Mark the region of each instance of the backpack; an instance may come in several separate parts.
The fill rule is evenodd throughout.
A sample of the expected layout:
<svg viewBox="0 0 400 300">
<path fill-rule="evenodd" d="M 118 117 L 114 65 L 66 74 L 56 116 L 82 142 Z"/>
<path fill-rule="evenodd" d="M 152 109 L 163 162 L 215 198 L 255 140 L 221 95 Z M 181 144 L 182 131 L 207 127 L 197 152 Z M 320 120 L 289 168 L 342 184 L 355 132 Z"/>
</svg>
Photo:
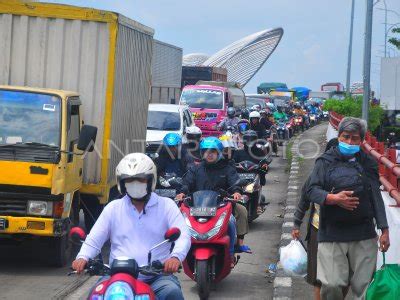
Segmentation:
<svg viewBox="0 0 400 300">
<path fill-rule="evenodd" d="M 359 205 L 353 211 L 347 210 L 337 205 L 325 205 L 323 208 L 323 213 L 327 223 L 357 224 L 361 224 L 370 221 L 373 217 L 373 209 L 371 199 L 372 189 L 368 178 L 361 164 L 356 161 L 343 161 L 335 159 L 329 163 L 325 176 L 325 180 L 326 186 L 323 188 L 331 193 L 338 193 L 342 191 L 354 191 L 354 196 L 359 198 Z"/>
</svg>

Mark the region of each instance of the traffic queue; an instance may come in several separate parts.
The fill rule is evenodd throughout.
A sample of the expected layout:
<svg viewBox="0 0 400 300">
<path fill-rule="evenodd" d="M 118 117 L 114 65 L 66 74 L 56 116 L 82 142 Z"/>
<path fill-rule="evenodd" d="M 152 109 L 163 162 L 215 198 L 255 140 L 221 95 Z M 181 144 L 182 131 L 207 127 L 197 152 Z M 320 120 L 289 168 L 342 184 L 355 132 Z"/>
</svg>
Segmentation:
<svg viewBox="0 0 400 300">
<path fill-rule="evenodd" d="M 122 198 L 107 205 L 85 241 L 72 266 L 79 273 L 86 269 L 92 275 L 112 275 L 101 280 L 92 291 L 91 297 L 100 296 L 109 291 L 117 293 L 118 288 L 110 289 L 106 287 L 116 283 L 123 274 L 130 277 L 131 286 L 125 286 L 124 290 L 138 292 L 136 285 L 140 282 L 147 283 L 143 292 L 164 299 L 183 299 L 182 293 L 173 274 L 159 278 L 163 272 L 172 273 L 177 272 L 181 264 L 186 275 L 196 282 L 200 299 L 208 299 L 212 286 L 227 277 L 240 259 L 240 254 L 252 254 L 251 245 L 245 244 L 245 237 L 249 230 L 249 225 L 263 213 L 269 203 L 262 192 L 266 184 L 266 176 L 274 155 L 278 155 L 278 147 L 295 135 L 318 123 L 325 117 L 319 103 L 309 103 L 302 105 L 298 102 L 275 106 L 273 102 L 268 102 L 263 110 L 260 105 L 239 108 L 228 102 L 222 118 L 215 126 L 209 120 L 209 112 L 191 110 L 197 103 L 202 103 L 204 111 L 206 101 L 195 100 L 191 94 L 189 108 L 195 120 L 181 131 L 179 125 L 172 131 L 164 130 L 165 134 L 158 146 L 148 143 L 146 154 L 137 153 L 126 156 L 117 167 L 118 188 Z M 138 217 L 166 219 L 165 226 L 157 229 L 158 235 L 166 231 L 165 237 L 143 241 L 143 236 L 153 232 L 137 233 L 148 250 L 144 252 L 135 260 L 121 261 L 118 257 L 123 255 L 124 242 L 119 239 L 125 225 L 117 225 L 102 215 L 121 214 L 121 209 L 116 206 L 131 206 Z M 111 234 L 111 245 L 110 267 L 96 258 L 105 241 L 104 232 Z M 166 216 L 151 215 L 152 206 L 162 199 L 173 199 L 175 204 L 170 207 Z M 162 104 L 163 111 L 187 111 L 187 102 L 177 106 L 171 104 L 171 109 Z M 85 234 L 78 228 L 73 228 L 71 237 L 79 242 L 85 240 Z M 157 127 L 153 117 L 148 118 L 148 130 L 154 131 Z M 218 93 L 197 92 L 200 96 L 215 97 Z M 138 252 L 136 246 L 128 244 L 132 251 Z M 148 115 L 158 110 L 154 104 Z M 171 126 L 171 118 L 165 118 L 168 123 L 165 127 Z M 113 230 L 118 232 L 113 243 Z M 203 132 L 200 126 L 208 128 Z M 134 265 L 135 273 L 130 272 Z M 188 97 L 183 93 L 182 98 Z"/>
</svg>

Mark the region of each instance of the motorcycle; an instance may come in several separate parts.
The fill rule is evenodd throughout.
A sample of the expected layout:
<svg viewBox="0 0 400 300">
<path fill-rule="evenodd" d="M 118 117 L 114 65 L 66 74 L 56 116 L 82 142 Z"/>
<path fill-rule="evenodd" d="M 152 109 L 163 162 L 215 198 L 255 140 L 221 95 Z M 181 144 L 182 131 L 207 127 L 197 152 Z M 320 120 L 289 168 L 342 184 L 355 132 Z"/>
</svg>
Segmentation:
<svg viewBox="0 0 400 300">
<path fill-rule="evenodd" d="M 248 219 L 249 223 L 250 223 L 260 216 L 257 212 L 257 209 L 260 204 L 264 213 L 266 204 L 265 198 L 262 194 L 262 187 L 260 183 L 260 173 L 266 174 L 267 170 L 264 169 L 259 165 L 250 161 L 244 161 L 236 164 L 236 169 L 241 180 L 241 185 L 243 188 L 244 196 L 247 196 L 248 198 L 244 205 L 248 212 Z"/>
<path fill-rule="evenodd" d="M 300 128 L 303 133 L 305 128 L 304 123 L 304 119 L 302 115 L 295 115 L 293 119 L 294 119 L 294 123 L 295 125 L 294 130 L 295 132 L 299 132 L 300 130 Z"/>
<path fill-rule="evenodd" d="M 266 131 L 266 135 L 268 142 L 271 144 L 272 148 L 272 152 L 276 155 L 274 156 L 278 156 L 278 138 L 279 140 L 277 129 L 275 126 L 271 126 L 271 128 L 270 129 Z"/>
<path fill-rule="evenodd" d="M 108 276 L 96 284 L 88 296 L 87 300 L 110 299 L 119 299 L 156 300 L 155 294 L 150 286 L 142 281 L 138 280 L 139 273 L 146 276 L 157 276 L 163 274 L 164 266 L 160 261 L 152 261 L 152 251 L 167 243 L 171 243 L 171 250 L 173 249 L 174 243 L 180 236 L 181 232 L 178 228 L 171 228 L 164 235 L 165 240 L 152 248 L 148 254 L 148 265 L 139 267 L 135 259 L 129 258 L 118 258 L 114 259 L 111 266 L 104 264 L 101 260 L 95 259 L 89 260 L 84 272 L 91 276 Z M 71 241 L 76 244 L 82 244 L 85 237 L 84 230 L 78 227 L 73 227 L 69 234 Z M 76 271 L 72 271 L 68 275 L 76 274 Z"/>
<path fill-rule="evenodd" d="M 230 240 L 228 233 L 228 224 L 232 213 L 232 203 L 234 200 L 227 197 L 223 197 L 215 191 L 204 190 L 195 192 L 192 196 L 180 201 L 180 208 L 192 238 L 192 243 L 188 254 L 183 264 L 185 274 L 197 283 L 198 292 L 200 299 L 208 299 L 212 284 L 219 282 L 229 275 L 231 271 Z"/>
<path fill-rule="evenodd" d="M 290 137 L 290 132 L 288 128 L 286 123 L 282 121 L 280 121 L 277 125 L 277 131 L 278 139 L 281 140 L 277 143 L 281 146 L 282 146 L 282 141 L 284 140 L 288 140 Z"/>
<path fill-rule="evenodd" d="M 309 117 L 310 119 L 310 125 L 312 126 L 316 126 L 314 125 L 318 124 L 319 119 L 317 114 L 310 113 Z"/>
<path fill-rule="evenodd" d="M 327 111 L 323 111 L 322 114 L 324 120 L 328 120 L 329 118 L 329 112 Z"/>
<path fill-rule="evenodd" d="M 155 189 L 155 193 L 159 195 L 159 196 L 166 197 L 173 199 L 176 197 L 176 190 L 182 183 L 182 178 L 176 176 L 176 174 L 172 173 L 166 173 L 165 175 L 161 176 L 159 176 L 159 184 L 156 190 Z"/>
</svg>

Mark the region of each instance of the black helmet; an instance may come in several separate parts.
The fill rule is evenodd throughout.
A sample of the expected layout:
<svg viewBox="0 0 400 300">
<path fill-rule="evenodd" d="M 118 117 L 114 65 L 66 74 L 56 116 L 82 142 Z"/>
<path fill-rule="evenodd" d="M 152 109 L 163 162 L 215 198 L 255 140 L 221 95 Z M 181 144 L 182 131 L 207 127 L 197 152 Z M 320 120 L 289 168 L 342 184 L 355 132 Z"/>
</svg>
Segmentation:
<svg viewBox="0 0 400 300">
<path fill-rule="evenodd" d="M 229 107 L 227 111 L 227 113 L 228 117 L 233 118 L 235 116 L 236 112 L 235 108 L 233 107 Z"/>
<path fill-rule="evenodd" d="M 243 137 L 243 144 L 251 147 L 253 144 L 258 138 L 258 136 L 256 132 L 252 130 L 247 130 L 249 131 L 244 132 Z"/>
<path fill-rule="evenodd" d="M 244 119 L 248 119 L 249 117 L 249 110 L 246 108 L 242 110 L 241 113 L 241 118 Z"/>
</svg>

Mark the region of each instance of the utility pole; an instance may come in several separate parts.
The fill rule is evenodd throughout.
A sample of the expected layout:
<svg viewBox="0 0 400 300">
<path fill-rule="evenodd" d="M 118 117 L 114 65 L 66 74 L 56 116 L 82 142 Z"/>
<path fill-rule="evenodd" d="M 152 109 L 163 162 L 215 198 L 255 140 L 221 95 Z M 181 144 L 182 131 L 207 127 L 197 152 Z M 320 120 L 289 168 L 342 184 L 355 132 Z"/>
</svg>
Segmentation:
<svg viewBox="0 0 400 300">
<path fill-rule="evenodd" d="M 348 50 L 348 59 L 347 70 L 346 87 L 346 91 L 348 97 L 350 94 L 350 81 L 351 73 L 352 55 L 352 51 L 353 33 L 354 13 L 355 4 L 355 0 L 352 0 L 351 14 L 350 29 L 349 45 Z"/>
<path fill-rule="evenodd" d="M 363 95 L 362 118 L 368 123 L 369 107 L 369 103 L 371 91 L 370 84 L 371 55 L 372 33 L 373 11 L 373 0 L 366 0 L 367 4 L 366 21 L 365 29 L 364 50 L 364 62 L 363 87 L 364 91 Z"/>
</svg>

